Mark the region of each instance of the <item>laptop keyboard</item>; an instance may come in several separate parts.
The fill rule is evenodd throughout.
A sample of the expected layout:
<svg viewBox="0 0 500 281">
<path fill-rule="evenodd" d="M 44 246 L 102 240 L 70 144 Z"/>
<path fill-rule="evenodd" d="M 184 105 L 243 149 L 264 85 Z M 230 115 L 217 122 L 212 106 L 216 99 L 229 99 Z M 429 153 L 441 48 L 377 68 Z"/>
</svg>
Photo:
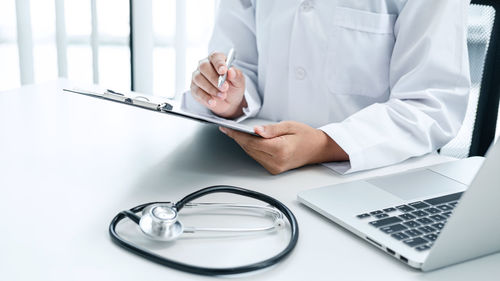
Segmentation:
<svg viewBox="0 0 500 281">
<path fill-rule="evenodd" d="M 426 200 L 414 202 L 409 204 L 396 206 L 361 214 L 356 217 L 365 220 L 371 225 L 395 239 L 400 241 L 406 245 L 414 248 L 418 251 L 424 251 L 430 249 L 437 238 L 463 193 L 459 192 Z"/>
</svg>

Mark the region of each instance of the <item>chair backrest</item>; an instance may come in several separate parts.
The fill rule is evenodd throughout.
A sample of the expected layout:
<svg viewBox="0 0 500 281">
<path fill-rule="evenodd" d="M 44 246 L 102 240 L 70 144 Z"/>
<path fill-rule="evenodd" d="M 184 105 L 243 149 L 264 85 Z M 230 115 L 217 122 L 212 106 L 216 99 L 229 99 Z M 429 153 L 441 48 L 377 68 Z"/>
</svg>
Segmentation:
<svg viewBox="0 0 500 281">
<path fill-rule="evenodd" d="M 500 1 L 494 0 L 472 0 L 469 11 L 468 40 L 469 56 L 472 87 L 466 116 L 463 125 L 456 138 L 441 149 L 441 154 L 462 158 L 470 156 L 483 156 L 495 138 L 497 123 L 500 93 L 500 60 L 499 27 L 498 14 L 500 6 Z"/>
</svg>

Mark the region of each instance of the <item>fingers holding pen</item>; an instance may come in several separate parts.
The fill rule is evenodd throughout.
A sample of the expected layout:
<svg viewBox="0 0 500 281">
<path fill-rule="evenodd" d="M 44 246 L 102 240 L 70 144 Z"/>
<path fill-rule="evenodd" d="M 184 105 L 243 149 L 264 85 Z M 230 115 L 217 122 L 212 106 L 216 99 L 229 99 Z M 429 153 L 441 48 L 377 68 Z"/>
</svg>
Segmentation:
<svg viewBox="0 0 500 281">
<path fill-rule="evenodd" d="M 226 64 L 226 55 L 222 53 L 217 52 L 213 52 L 208 58 L 213 67 L 219 76 L 220 75 L 224 75 L 228 70 Z"/>
<path fill-rule="evenodd" d="M 203 76 L 218 92 L 222 92 L 223 93 L 227 92 L 229 88 L 229 84 L 228 83 L 224 83 L 221 87 L 218 87 L 218 80 L 220 75 L 218 73 L 211 62 L 210 63 L 209 59 L 205 59 L 199 62 L 198 69 L 197 68 L 198 73 L 195 72 L 193 76 L 193 81 L 195 78 L 199 81 L 201 81 L 199 76 Z M 202 87 L 203 88 L 208 92 L 210 93 L 210 89 L 204 87 L 204 85 L 199 84 L 198 86 Z"/>
<path fill-rule="evenodd" d="M 217 104 L 217 102 L 215 98 L 197 85 L 192 81 L 190 89 L 191 89 L 191 93 L 194 98 L 200 103 L 209 108 L 214 108 Z"/>
<path fill-rule="evenodd" d="M 234 118 L 241 115 L 243 106 L 247 104 L 243 100 L 245 88 L 245 77 L 240 70 L 230 67 L 235 55 L 234 49 L 231 49 L 227 56 L 222 53 L 215 52 L 199 62 L 198 67 L 193 73 L 191 87 L 191 94 L 195 99 L 216 114 L 225 118 Z M 219 88 L 219 80 L 222 84 Z"/>
<path fill-rule="evenodd" d="M 224 94 L 221 99 L 220 95 L 222 92 L 217 93 L 215 96 L 210 93 L 205 91 L 202 87 L 200 87 L 195 83 L 193 78 L 190 89 L 191 89 L 191 94 L 197 101 L 217 114 L 221 114 L 227 111 L 230 105 L 224 98 L 228 95 Z"/>
<path fill-rule="evenodd" d="M 244 88 L 245 86 L 245 78 L 241 70 L 238 69 L 234 67 L 232 67 L 228 70 L 227 81 L 230 82 L 233 87 L 238 88 Z"/>
<path fill-rule="evenodd" d="M 193 73 L 192 82 L 193 83 L 208 94 L 214 97 L 218 97 L 222 99 L 226 98 L 226 91 L 222 91 L 222 90 L 213 85 L 213 83 L 198 70 Z"/>
</svg>

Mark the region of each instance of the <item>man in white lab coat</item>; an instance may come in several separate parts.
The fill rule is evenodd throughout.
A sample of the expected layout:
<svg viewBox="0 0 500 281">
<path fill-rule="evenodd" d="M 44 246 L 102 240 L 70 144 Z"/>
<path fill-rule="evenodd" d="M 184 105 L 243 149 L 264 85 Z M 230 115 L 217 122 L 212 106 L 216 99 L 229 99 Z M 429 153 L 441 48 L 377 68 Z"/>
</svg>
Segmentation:
<svg viewBox="0 0 500 281">
<path fill-rule="evenodd" d="M 226 118 L 238 120 L 253 117 L 275 121 L 294 120 L 254 128 L 262 138 L 223 128 L 221 130 L 240 144 L 247 153 L 273 174 L 309 164 L 336 161 L 349 161 L 346 169 L 339 172 L 351 172 L 385 166 L 434 151 L 447 143 L 456 135 L 465 115 L 470 85 L 466 35 L 468 0 L 221 0 L 208 58 L 201 61 L 198 68 L 193 74 L 190 95 L 186 95 L 187 104 Z M 224 53 L 231 47 L 235 48 L 237 56 L 232 68 L 226 70 Z M 218 77 L 228 71 L 228 80 L 217 89 Z"/>
</svg>

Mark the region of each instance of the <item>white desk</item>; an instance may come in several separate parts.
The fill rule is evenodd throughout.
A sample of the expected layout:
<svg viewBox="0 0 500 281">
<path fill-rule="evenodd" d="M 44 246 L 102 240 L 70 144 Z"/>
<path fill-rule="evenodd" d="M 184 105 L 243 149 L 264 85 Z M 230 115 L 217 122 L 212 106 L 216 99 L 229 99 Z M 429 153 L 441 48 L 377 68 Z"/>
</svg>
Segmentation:
<svg viewBox="0 0 500 281">
<path fill-rule="evenodd" d="M 188 274 L 160 266 L 126 252 L 111 242 L 107 230 L 110 220 L 118 211 L 146 202 L 160 200 L 176 201 L 188 193 L 203 187 L 215 184 L 232 184 L 260 191 L 275 197 L 289 206 L 299 220 L 300 230 L 299 242 L 292 255 L 283 262 L 269 269 L 239 277 L 246 280 L 484 280 L 500 276 L 500 255 L 495 255 L 425 274 L 409 268 L 346 231 L 297 202 L 296 197 L 298 191 L 368 176 L 378 175 L 446 160 L 437 156 L 431 156 L 394 167 L 342 177 L 321 166 L 310 166 L 275 176 L 269 174 L 215 127 L 152 112 L 68 93 L 62 93 L 60 89 L 72 83 L 62 80 L 57 82 L 0 93 L 0 210 L 2 214 L 0 237 L 0 280 L 199 280 L 212 278 Z M 162 252 L 186 261 L 192 260 L 209 265 L 219 261 L 225 264 L 242 263 L 269 255 L 271 250 L 279 245 L 279 236 L 235 243 L 230 248 L 200 239 L 186 239 L 173 246 L 156 247 Z"/>
</svg>

